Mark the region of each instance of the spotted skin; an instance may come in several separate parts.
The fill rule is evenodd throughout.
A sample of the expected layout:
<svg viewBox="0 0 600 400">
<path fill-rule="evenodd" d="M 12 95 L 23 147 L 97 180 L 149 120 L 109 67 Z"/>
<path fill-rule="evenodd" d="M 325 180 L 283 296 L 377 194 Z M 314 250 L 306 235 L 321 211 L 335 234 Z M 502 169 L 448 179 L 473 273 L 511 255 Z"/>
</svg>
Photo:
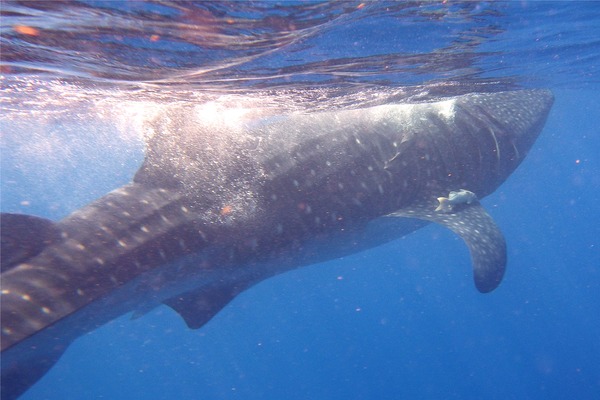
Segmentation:
<svg viewBox="0 0 600 400">
<path fill-rule="evenodd" d="M 390 217 L 399 217 L 416 218 L 437 223 L 450 229 L 464 240 L 469 249 L 471 256 L 475 285 L 480 292 L 487 293 L 495 289 L 500 283 L 504 275 L 506 266 L 506 243 L 502 233 L 492 218 L 477 201 L 470 204 L 465 203 L 453 205 L 452 211 L 443 213 L 434 211 L 433 206 L 422 205 L 409 207 L 397 212 L 390 214 Z"/>
<path fill-rule="evenodd" d="M 4 216 L 10 223 L 2 225 L 2 253 L 11 255 L 2 261 L 1 321 L 2 327 L 2 397 L 14 399 L 43 376 L 73 340 L 123 314 L 134 311 L 137 316 L 163 303 L 178 312 L 190 327 L 199 328 L 239 293 L 266 278 L 292 269 L 362 251 L 410 233 L 422 226 L 421 220 L 434 221 L 452 229 L 464 239 L 472 253 L 476 287 L 486 293 L 498 286 L 505 268 L 505 242 L 495 224 L 479 205 L 461 205 L 449 213 L 435 213 L 435 198 L 464 187 L 482 198 L 495 190 L 521 162 L 541 130 L 554 99 L 548 91 L 534 90 L 466 95 L 435 102 L 415 104 L 389 104 L 368 108 L 304 114 L 298 113 L 217 125 L 202 119 L 195 105 L 173 105 L 148 125 L 146 160 L 131 182 L 55 223 L 19 216 Z M 24 232 L 40 238 L 27 245 Z"/>
</svg>

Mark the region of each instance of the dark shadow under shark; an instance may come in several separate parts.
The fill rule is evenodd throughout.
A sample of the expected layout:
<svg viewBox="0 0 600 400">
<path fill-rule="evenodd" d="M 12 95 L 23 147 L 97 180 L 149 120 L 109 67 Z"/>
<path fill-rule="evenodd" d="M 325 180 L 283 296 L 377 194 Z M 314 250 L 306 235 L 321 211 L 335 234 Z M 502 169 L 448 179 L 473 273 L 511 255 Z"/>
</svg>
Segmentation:
<svg viewBox="0 0 600 400">
<path fill-rule="evenodd" d="M 213 126 L 202 121 L 192 105 L 172 107 L 150 124 L 146 159 L 132 183 L 118 189 L 56 223 L 32 216 L 2 214 L 2 288 L 1 303 L 2 351 L 2 399 L 18 397 L 47 372 L 74 339 L 129 311 L 141 314 L 163 303 L 178 312 L 192 329 L 201 327 L 238 294 L 259 281 L 287 270 L 368 249 L 407 234 L 432 221 L 448 227 L 463 238 L 471 251 L 476 289 L 484 293 L 495 289 L 503 277 L 506 261 L 506 244 L 498 227 L 477 201 L 456 204 L 444 212 L 436 211 L 438 197 L 463 188 L 482 198 L 494 191 L 520 163 L 542 129 L 554 99 L 550 92 L 543 90 L 464 95 L 437 102 L 417 104 L 390 104 L 367 108 L 258 118 L 240 126 Z"/>
</svg>

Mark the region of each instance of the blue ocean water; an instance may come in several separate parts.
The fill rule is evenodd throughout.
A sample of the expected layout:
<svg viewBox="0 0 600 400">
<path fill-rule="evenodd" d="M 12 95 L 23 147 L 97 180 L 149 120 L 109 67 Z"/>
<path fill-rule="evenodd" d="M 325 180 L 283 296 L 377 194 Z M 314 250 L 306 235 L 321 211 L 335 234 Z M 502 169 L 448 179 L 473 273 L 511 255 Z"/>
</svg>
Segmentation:
<svg viewBox="0 0 600 400">
<path fill-rule="evenodd" d="M 600 144 L 598 133 L 600 102 L 600 2 L 267 2 L 57 2 L 2 2 L 1 59 L 2 211 L 27 213 L 57 219 L 129 181 L 144 158 L 140 123 L 169 102 L 211 102 L 230 107 L 248 97 L 289 110 L 330 108 L 378 102 L 382 95 L 419 100 L 463 92 L 540 87 L 552 89 L 557 99 L 543 132 L 523 164 L 496 192 L 482 201 L 508 238 L 508 272 L 500 288 L 484 296 L 473 289 L 468 251 L 458 237 L 438 226 L 430 225 L 413 234 L 376 249 L 276 276 L 246 291 L 199 331 L 189 330 L 175 312 L 163 306 L 136 320 L 128 314 L 76 340 L 52 370 L 24 395 L 22 399 L 230 399 L 529 399 L 600 398 Z"/>
</svg>

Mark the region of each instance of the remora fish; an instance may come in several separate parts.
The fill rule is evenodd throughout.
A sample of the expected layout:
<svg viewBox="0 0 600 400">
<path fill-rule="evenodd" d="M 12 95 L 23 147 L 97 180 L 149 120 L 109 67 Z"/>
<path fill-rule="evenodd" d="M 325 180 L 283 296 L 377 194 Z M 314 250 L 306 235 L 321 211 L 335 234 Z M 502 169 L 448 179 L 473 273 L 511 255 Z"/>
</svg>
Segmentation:
<svg viewBox="0 0 600 400">
<path fill-rule="evenodd" d="M 14 399 L 42 377 L 75 338 L 127 312 L 143 313 L 164 302 L 179 313 L 191 328 L 200 328 L 241 291 L 264 279 L 290 269 L 363 250 L 405 235 L 432 221 L 448 227 L 463 238 L 471 251 L 476 288 L 483 293 L 495 289 L 503 277 L 506 261 L 505 241 L 499 229 L 477 201 L 456 203 L 449 212 L 436 212 L 437 198 L 463 188 L 482 198 L 495 190 L 521 162 L 542 128 L 553 101 L 552 93 L 543 89 L 457 96 L 438 102 L 415 104 L 391 104 L 362 109 L 278 116 L 237 127 L 204 124 L 192 107 L 176 106 L 152 123 L 145 162 L 131 182 L 56 223 L 31 216 L 4 214 L 2 218 L 2 294 L 1 298 L 2 350 L 2 398 Z"/>
</svg>

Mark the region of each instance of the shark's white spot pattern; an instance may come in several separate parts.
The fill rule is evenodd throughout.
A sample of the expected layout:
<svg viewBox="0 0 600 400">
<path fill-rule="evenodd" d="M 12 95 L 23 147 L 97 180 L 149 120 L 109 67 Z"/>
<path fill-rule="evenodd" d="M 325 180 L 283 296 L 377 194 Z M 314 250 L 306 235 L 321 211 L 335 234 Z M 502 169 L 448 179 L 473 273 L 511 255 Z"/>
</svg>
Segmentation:
<svg viewBox="0 0 600 400">
<path fill-rule="evenodd" d="M 460 205 L 452 215 L 439 216 L 429 208 L 437 190 L 445 191 L 457 185 L 481 187 L 483 193 L 491 192 L 528 149 L 523 143 L 534 139 L 533 124 L 539 127 L 549 107 L 549 94 L 526 96 L 516 94 L 487 94 L 462 96 L 445 104 L 425 103 L 412 106 L 391 105 L 372 110 L 336 110 L 308 116 L 293 116 L 283 129 L 240 127 L 230 138 L 221 136 L 223 132 L 208 131 L 206 143 L 197 143 L 182 137 L 186 128 L 198 132 L 196 120 L 190 128 L 185 118 L 161 119 L 165 135 L 151 151 L 133 183 L 110 194 L 58 224 L 64 237 L 30 264 L 25 261 L 4 277 L 18 276 L 10 290 L 2 288 L 3 300 L 16 306 L 7 313 L 14 325 L 1 326 L 11 343 L 35 344 L 36 333 L 56 323 L 69 330 L 70 316 L 80 313 L 93 325 L 106 319 L 85 314 L 106 305 L 96 298 L 108 299 L 122 311 L 153 295 L 157 301 L 179 295 L 198 284 L 228 294 L 244 290 L 244 281 L 254 283 L 285 270 L 277 257 L 286 256 L 285 262 L 293 263 L 298 249 L 298 264 L 314 260 L 303 251 L 312 249 L 303 240 L 325 233 L 322 244 L 325 256 L 331 243 L 332 255 L 360 248 L 360 224 L 399 206 L 413 205 L 412 209 L 400 210 L 399 215 L 436 221 L 458 233 L 470 247 L 476 283 L 481 292 L 493 290 L 502 279 L 505 257 L 504 239 L 489 216 L 475 207 Z M 260 134 L 265 139 L 255 153 L 247 154 L 242 130 L 250 128 L 249 136 Z M 159 176 L 173 179 L 171 189 L 160 189 L 144 180 Z M 67 287 L 55 302 L 41 304 L 47 293 L 26 290 L 46 287 L 51 294 Z M 344 230 L 350 233 L 345 248 L 327 238 Z M 213 204 L 233 204 L 231 215 L 221 219 Z M 117 304 L 122 292 L 134 287 L 135 298 Z M 149 283 L 162 292 L 143 293 L 139 290 Z M 268 272 L 260 268 L 261 261 L 270 256 Z M 367 247 L 383 238 L 369 235 Z M 165 154 L 165 147 L 176 151 L 186 145 L 184 152 Z M 248 215 L 249 224 L 241 224 L 240 214 Z M 194 281 L 182 272 L 197 273 Z M 520 131 L 526 140 L 521 141 L 514 132 Z M 452 152 L 463 144 L 465 151 Z M 216 312 L 216 306 L 209 304 L 209 311 Z M 344 115 L 358 116 L 347 121 Z M 249 253 L 260 250 L 260 257 Z M 173 263 L 160 262 L 169 258 Z"/>
</svg>

